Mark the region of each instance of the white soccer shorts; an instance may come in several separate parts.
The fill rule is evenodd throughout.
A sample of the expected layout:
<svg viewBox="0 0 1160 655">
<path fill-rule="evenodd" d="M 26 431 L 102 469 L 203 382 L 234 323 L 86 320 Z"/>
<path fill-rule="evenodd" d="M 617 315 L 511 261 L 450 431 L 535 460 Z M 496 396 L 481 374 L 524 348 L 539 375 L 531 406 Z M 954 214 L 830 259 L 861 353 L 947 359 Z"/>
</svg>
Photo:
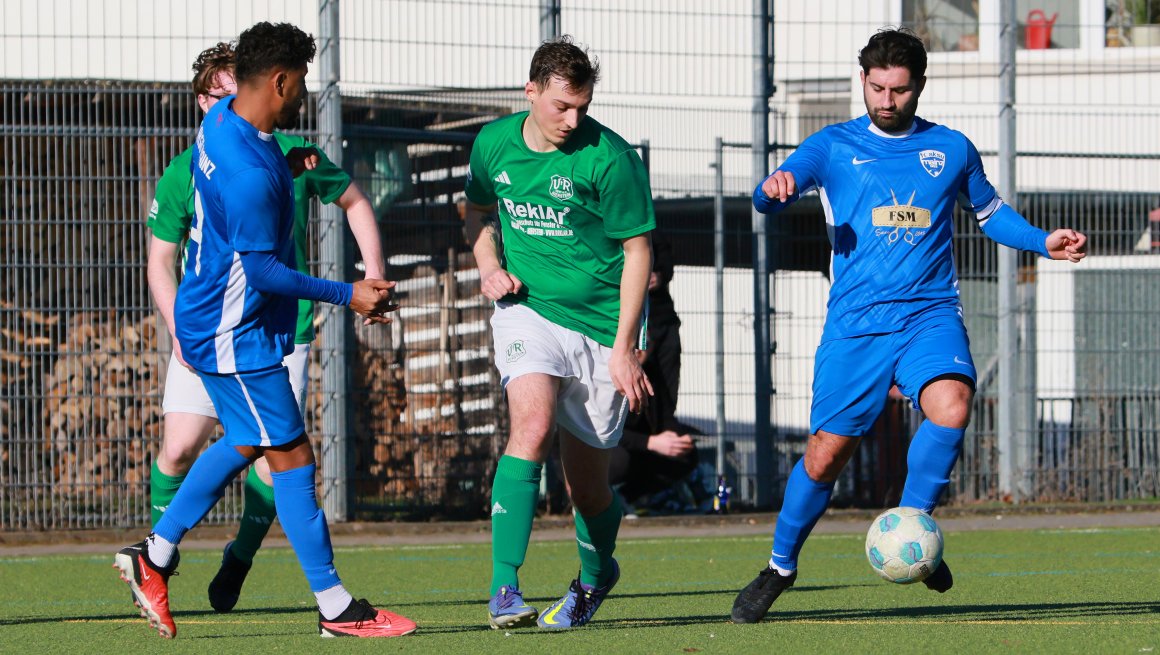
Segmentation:
<svg viewBox="0 0 1160 655">
<path fill-rule="evenodd" d="M 562 379 L 556 402 L 557 424 L 590 446 L 601 449 L 613 448 L 619 443 L 627 414 L 627 400 L 615 387 L 609 373 L 608 364 L 612 350 L 577 332 L 553 323 L 522 304 L 497 303 L 491 322 L 496 363 L 505 389 L 510 381 L 522 375 L 536 373 L 551 375 Z"/>
<path fill-rule="evenodd" d="M 174 413 L 183 413 L 200 415 L 217 419 L 218 415 L 199 376 L 178 362 L 175 355 L 171 355 L 167 372 L 162 406 L 163 414 Z M 294 351 L 283 359 L 283 365 L 288 368 L 290 380 L 300 411 L 304 416 L 309 375 L 308 371 L 310 344 L 295 344 Z"/>
</svg>

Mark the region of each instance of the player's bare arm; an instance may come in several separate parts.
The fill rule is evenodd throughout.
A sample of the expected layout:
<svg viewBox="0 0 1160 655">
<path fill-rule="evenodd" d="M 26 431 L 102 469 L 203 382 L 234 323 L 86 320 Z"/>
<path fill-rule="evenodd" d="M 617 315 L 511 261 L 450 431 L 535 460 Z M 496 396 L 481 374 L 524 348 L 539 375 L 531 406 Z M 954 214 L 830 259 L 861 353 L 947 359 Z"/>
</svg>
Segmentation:
<svg viewBox="0 0 1160 655">
<path fill-rule="evenodd" d="M 161 313 L 171 337 L 173 351 L 180 365 L 190 368 L 182 356 L 179 342 L 175 335 L 174 307 L 177 291 L 176 266 L 180 251 L 179 244 L 171 243 L 152 235 L 147 262 L 147 279 L 151 294 Z"/>
<path fill-rule="evenodd" d="M 469 202 L 466 207 L 465 232 L 469 242 L 473 243 L 473 250 L 480 276 L 481 293 L 494 302 L 509 294 L 518 292 L 522 286 L 521 281 L 503 269 L 500 260 L 500 247 L 499 228 L 494 221 L 488 220 L 488 216 L 494 211 L 495 206 L 482 206 Z"/>
<path fill-rule="evenodd" d="M 1076 264 L 1086 256 L 1086 235 L 1073 229 L 1064 228 L 1056 230 L 1049 234 L 1046 241 L 1046 248 L 1052 259 L 1059 260 L 1065 259 Z"/>
<path fill-rule="evenodd" d="M 796 193 L 796 185 L 794 177 L 791 172 L 781 170 L 777 170 L 766 179 L 762 185 L 762 191 L 769 199 L 776 199 L 781 202 L 785 202 Z"/>
<path fill-rule="evenodd" d="M 369 200 L 355 183 L 351 182 L 345 191 L 334 203 L 344 211 L 365 266 L 365 279 L 385 279 L 385 265 L 380 234 L 372 206 Z"/>
<path fill-rule="evenodd" d="M 381 237 L 371 202 L 353 181 L 335 202 L 344 212 L 359 249 L 365 268 L 364 279 L 382 280 L 385 276 L 385 263 L 382 251 Z M 363 324 L 370 325 L 373 321 L 368 317 Z"/>
<path fill-rule="evenodd" d="M 636 413 L 647 405 L 648 397 L 653 395 L 653 389 L 636 355 L 640 330 L 640 324 L 652 262 L 651 237 L 647 233 L 623 240 L 624 264 L 620 288 L 620 313 L 616 337 L 609 363 L 609 373 L 615 387 L 625 396 L 630 411 Z"/>
</svg>

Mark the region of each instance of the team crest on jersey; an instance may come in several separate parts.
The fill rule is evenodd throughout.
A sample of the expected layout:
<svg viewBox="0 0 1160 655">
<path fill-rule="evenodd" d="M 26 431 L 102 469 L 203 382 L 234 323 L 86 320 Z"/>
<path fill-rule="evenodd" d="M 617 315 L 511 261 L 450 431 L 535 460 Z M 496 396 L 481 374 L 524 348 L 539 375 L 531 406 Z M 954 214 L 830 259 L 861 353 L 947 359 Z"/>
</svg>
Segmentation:
<svg viewBox="0 0 1160 655">
<path fill-rule="evenodd" d="M 549 193 L 555 198 L 562 201 L 572 198 L 574 194 L 574 189 L 572 180 L 567 177 L 559 175 L 553 175 L 551 179 Z"/>
<path fill-rule="evenodd" d="M 526 348 L 523 340 L 516 340 L 509 344 L 506 350 L 506 361 L 509 363 L 514 362 L 526 355 Z"/>
<path fill-rule="evenodd" d="M 945 166 L 945 153 L 935 150 L 922 150 L 919 156 L 922 164 L 927 173 L 936 178 L 940 175 Z"/>
</svg>

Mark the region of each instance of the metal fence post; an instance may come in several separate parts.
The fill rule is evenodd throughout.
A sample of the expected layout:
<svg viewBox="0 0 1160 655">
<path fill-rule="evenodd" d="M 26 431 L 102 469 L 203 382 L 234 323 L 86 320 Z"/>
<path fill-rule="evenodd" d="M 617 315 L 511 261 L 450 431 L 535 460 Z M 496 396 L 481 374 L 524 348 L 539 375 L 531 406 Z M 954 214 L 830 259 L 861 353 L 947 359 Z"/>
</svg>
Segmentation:
<svg viewBox="0 0 1160 655">
<path fill-rule="evenodd" d="M 1019 501 L 1019 487 L 1014 480 L 1020 471 L 1015 470 L 1016 429 L 1016 389 L 1018 353 L 1016 278 L 1019 254 L 1013 249 L 997 245 L 998 251 L 998 385 L 997 436 L 999 448 L 999 490 L 1001 496 L 1008 496 L 1014 501 Z M 1000 4 L 1000 41 L 999 172 L 1000 192 L 1006 203 L 1017 208 L 1017 196 L 1015 179 L 1016 149 L 1016 118 L 1015 113 L 1017 24 L 1015 0 L 1003 0 Z"/>
<path fill-rule="evenodd" d="M 560 0 L 541 0 L 540 5 L 540 33 L 542 42 L 551 41 L 560 35 Z"/>
<path fill-rule="evenodd" d="M 716 428 L 717 433 L 715 470 L 718 478 L 726 476 L 725 463 L 726 435 L 725 390 L 724 285 L 725 250 L 725 221 L 723 159 L 724 144 L 721 137 L 716 137 L 715 142 L 715 160 L 712 166 L 715 170 L 714 215 L 715 312 L 714 318 L 715 342 L 715 388 Z"/>
<path fill-rule="evenodd" d="M 752 226 L 754 255 L 753 270 L 754 281 L 755 397 L 754 431 L 755 449 L 755 479 L 753 502 L 756 507 L 770 506 L 773 496 L 773 450 L 771 440 L 771 399 L 772 391 L 770 321 L 770 294 L 769 285 L 771 270 L 769 265 L 766 215 L 752 209 Z M 753 34 L 754 44 L 752 128 L 752 160 L 754 185 L 759 184 L 768 173 L 769 159 L 769 98 L 771 94 L 770 67 L 772 22 L 768 0 L 753 0 L 754 15 Z"/>
<path fill-rule="evenodd" d="M 348 517 L 347 455 L 349 372 L 347 364 L 349 321 L 344 307 L 320 303 L 318 309 L 322 315 L 322 346 L 319 352 L 322 375 L 322 427 L 321 444 L 322 466 L 322 507 L 331 521 L 345 521 Z M 321 81 L 318 108 L 318 141 L 321 148 L 336 165 L 342 165 L 342 127 L 339 55 L 339 0 L 320 0 L 319 70 Z M 320 230 L 320 276 L 329 279 L 346 279 L 345 227 L 341 210 L 332 203 L 322 208 Z"/>
</svg>

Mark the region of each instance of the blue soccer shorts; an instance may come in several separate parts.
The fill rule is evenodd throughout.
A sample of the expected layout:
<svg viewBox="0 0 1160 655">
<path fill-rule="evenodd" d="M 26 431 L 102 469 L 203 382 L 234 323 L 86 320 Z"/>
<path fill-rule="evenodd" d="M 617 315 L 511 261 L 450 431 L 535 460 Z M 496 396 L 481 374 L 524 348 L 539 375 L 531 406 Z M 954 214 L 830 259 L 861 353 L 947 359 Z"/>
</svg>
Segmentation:
<svg viewBox="0 0 1160 655">
<path fill-rule="evenodd" d="M 897 384 L 901 393 L 912 400 L 913 407 L 920 409 L 920 394 L 925 385 L 941 376 L 956 375 L 969 379 L 973 388 L 977 377 L 965 328 L 957 309 L 940 308 L 917 315 L 899 332 L 838 339 L 823 342 L 816 351 L 810 426 L 811 434 L 822 430 L 836 435 L 859 437 L 867 435 L 884 408 L 891 386 Z"/>
<path fill-rule="evenodd" d="M 293 441 L 306 432 L 287 367 L 280 364 L 274 367 L 252 372 L 225 374 L 199 373 L 223 427 L 227 443 L 233 446 L 279 446 Z"/>
</svg>

